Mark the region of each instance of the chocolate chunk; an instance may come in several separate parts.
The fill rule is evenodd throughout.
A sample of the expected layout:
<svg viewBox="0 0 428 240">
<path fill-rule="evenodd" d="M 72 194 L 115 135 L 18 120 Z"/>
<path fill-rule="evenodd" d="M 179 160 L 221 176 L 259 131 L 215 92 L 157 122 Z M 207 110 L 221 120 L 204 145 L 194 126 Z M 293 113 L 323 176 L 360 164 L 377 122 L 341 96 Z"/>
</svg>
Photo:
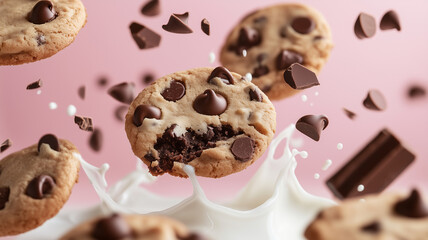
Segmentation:
<svg viewBox="0 0 428 240">
<path fill-rule="evenodd" d="M 161 110 L 158 108 L 153 106 L 147 105 L 142 104 L 137 107 L 136 108 L 134 112 L 133 118 L 133 122 L 136 127 L 137 127 L 141 126 L 145 118 L 149 118 L 160 119 L 161 117 Z"/>
<path fill-rule="evenodd" d="M 287 36 L 287 26 L 284 26 L 280 28 L 280 35 L 282 38 L 286 38 Z"/>
<path fill-rule="evenodd" d="M 194 32 L 192 30 L 187 24 L 189 14 L 190 13 L 186 12 L 183 14 L 173 14 L 171 15 L 167 24 L 163 25 L 162 26 L 163 29 L 169 32 L 175 33 L 186 34 Z"/>
<path fill-rule="evenodd" d="M 201 94 L 194 100 L 193 105 L 194 110 L 201 114 L 208 115 L 219 115 L 223 113 L 227 108 L 228 105 L 226 100 L 221 94 L 217 94 L 214 90 L 210 89 L 208 89 L 202 94 Z"/>
<path fill-rule="evenodd" d="M 143 84 L 147 85 L 153 82 L 155 79 L 154 75 L 150 73 L 146 73 L 148 74 L 144 74 L 142 79 L 143 83 Z"/>
<path fill-rule="evenodd" d="M 401 28 L 399 19 L 398 15 L 395 11 L 391 10 L 387 12 L 386 12 L 382 18 L 380 24 L 380 28 L 381 30 L 385 30 L 396 29 L 397 31 L 401 31 Z"/>
<path fill-rule="evenodd" d="M 292 20 L 291 27 L 298 33 L 303 34 L 307 34 L 311 32 L 315 28 L 315 24 L 310 17 L 298 17 Z"/>
<path fill-rule="evenodd" d="M 42 87 L 43 84 L 41 79 L 38 79 L 40 80 L 31 83 L 27 85 L 26 89 L 29 90 L 36 89 Z"/>
<path fill-rule="evenodd" d="M 4 209 L 7 202 L 9 201 L 10 189 L 9 187 L 0 187 L 0 210 Z"/>
<path fill-rule="evenodd" d="M 284 73 L 284 79 L 286 83 L 290 85 L 293 89 L 299 89 L 299 90 L 308 88 L 313 86 L 320 85 L 318 81 L 317 77 L 314 72 L 313 72 L 302 65 L 298 63 L 293 63 Z"/>
<path fill-rule="evenodd" d="M 335 196 L 341 199 L 360 196 L 366 194 L 378 193 L 382 191 L 410 165 L 415 160 L 415 155 L 403 146 L 398 139 L 394 136 L 386 129 L 384 129 L 326 182 L 328 186 Z M 365 187 L 363 192 L 358 191 L 358 186 L 362 184 Z"/>
<path fill-rule="evenodd" d="M 261 37 L 257 29 L 256 29 L 249 27 L 244 27 L 240 29 L 240 30 L 238 38 L 238 45 L 240 48 L 248 50 L 249 49 L 254 46 L 259 45 L 261 42 Z"/>
<path fill-rule="evenodd" d="M 121 121 L 122 123 L 125 119 L 125 116 L 128 110 L 128 106 L 124 106 L 122 105 L 117 107 L 114 113 L 117 120 Z"/>
<path fill-rule="evenodd" d="M 287 50 L 282 50 L 278 55 L 276 61 L 276 66 L 278 70 L 281 70 L 289 68 L 293 63 L 297 63 L 302 64 L 303 62 L 303 56 L 293 51 Z"/>
<path fill-rule="evenodd" d="M 387 106 L 386 101 L 384 97 L 380 91 L 376 90 L 370 90 L 367 95 L 364 101 L 363 100 L 363 105 L 367 108 L 373 110 L 381 111 L 385 110 Z"/>
<path fill-rule="evenodd" d="M 380 223 L 376 221 L 377 222 L 374 222 L 370 224 L 366 225 L 362 227 L 361 228 L 362 231 L 374 234 L 379 233 L 381 229 L 381 227 Z"/>
<path fill-rule="evenodd" d="M 36 38 L 37 42 L 37 45 L 40 46 L 46 44 L 47 41 L 46 40 L 45 36 L 43 34 L 39 33 Z"/>
<path fill-rule="evenodd" d="M 10 147 L 12 146 L 12 141 L 10 139 L 6 139 L 2 144 L 1 142 L 0 149 L 0 153 L 4 152 L 6 150 Z"/>
<path fill-rule="evenodd" d="M 260 77 L 269 73 L 269 68 L 267 66 L 261 65 L 254 68 L 252 75 L 255 79 L 256 78 Z"/>
<path fill-rule="evenodd" d="M 425 96 L 426 94 L 426 90 L 422 86 L 414 85 L 415 86 L 411 86 L 408 90 L 408 97 L 411 98 L 420 98 Z"/>
<path fill-rule="evenodd" d="M 84 85 L 82 87 L 81 85 L 78 89 L 78 96 L 83 100 L 85 99 L 86 89 Z"/>
<path fill-rule="evenodd" d="M 201 28 L 204 33 L 209 36 L 210 34 L 210 25 L 209 21 L 205 18 L 201 21 Z"/>
<path fill-rule="evenodd" d="M 52 134 L 47 134 L 43 136 L 42 136 L 39 141 L 38 144 L 38 151 L 40 152 L 41 145 L 44 144 L 48 144 L 52 150 L 59 151 L 59 142 L 56 136 Z"/>
<path fill-rule="evenodd" d="M 346 114 L 348 118 L 353 119 L 356 117 L 356 114 L 353 112 L 345 108 L 343 108 L 344 113 Z"/>
<path fill-rule="evenodd" d="M 75 115 L 74 122 L 78 125 L 81 130 L 88 131 L 93 131 L 93 126 L 92 119 L 88 117 L 86 117 Z"/>
<path fill-rule="evenodd" d="M 265 93 L 269 92 L 272 88 L 272 85 L 266 85 L 262 87 L 264 88 L 260 89 Z"/>
<path fill-rule="evenodd" d="M 157 47 L 159 46 L 161 40 L 161 36 L 152 30 L 143 25 L 140 24 L 135 22 L 132 22 L 130 26 L 130 30 L 133 38 L 136 43 L 140 49 L 147 49 Z"/>
<path fill-rule="evenodd" d="M 401 216 L 407 217 L 410 218 L 423 218 L 428 217 L 428 206 L 427 206 L 418 190 L 414 189 L 413 189 L 411 193 L 407 198 L 400 201 L 395 204 L 394 209 L 395 213 Z"/>
<path fill-rule="evenodd" d="M 58 14 L 55 10 L 51 1 L 39 1 L 33 8 L 31 12 L 29 13 L 28 17 L 28 21 L 29 21 L 35 24 L 43 24 L 54 20 L 58 15 Z"/>
<path fill-rule="evenodd" d="M 319 141 L 321 133 L 321 131 L 325 129 L 328 125 L 329 121 L 327 117 L 323 115 L 307 115 L 302 117 L 297 121 L 296 126 L 297 130 L 298 130 L 307 136 L 316 141 Z"/>
<path fill-rule="evenodd" d="M 89 139 L 89 144 L 92 150 L 96 151 L 94 152 L 98 152 L 101 150 L 103 141 L 103 136 L 101 130 L 95 127 Z"/>
<path fill-rule="evenodd" d="M 229 70 L 224 67 L 220 66 L 214 69 L 208 78 L 208 82 L 211 82 L 211 79 L 217 77 L 221 79 L 223 83 L 228 84 L 234 84 L 234 79 L 232 75 Z"/>
<path fill-rule="evenodd" d="M 97 84 L 101 87 L 104 87 L 108 85 L 109 81 L 106 77 L 102 77 L 97 80 Z"/>
<path fill-rule="evenodd" d="M 148 16 L 156 16 L 160 14 L 160 5 L 159 0 L 150 0 L 142 7 L 141 12 L 143 15 Z"/>
<path fill-rule="evenodd" d="M 185 95 L 186 91 L 186 89 L 183 83 L 179 81 L 174 80 L 170 82 L 170 87 L 164 90 L 161 94 L 166 100 L 170 101 L 174 101 L 174 102 L 180 99 Z"/>
<path fill-rule="evenodd" d="M 258 63 L 259 64 L 261 65 L 262 64 L 267 60 L 268 56 L 268 54 L 266 53 L 260 53 L 257 57 L 256 59 Z"/>
<path fill-rule="evenodd" d="M 244 136 L 246 137 L 241 137 L 236 139 L 233 143 L 230 149 L 235 158 L 243 162 L 250 160 L 253 155 L 254 151 L 254 144 L 255 146 L 254 139 L 253 141 L 250 137 Z"/>
<path fill-rule="evenodd" d="M 46 195 L 51 194 L 54 187 L 56 186 L 55 181 L 53 178 L 47 175 L 41 175 L 37 177 L 36 177 L 32 180 L 29 183 L 26 189 L 26 195 L 29 196 L 34 199 L 42 199 L 46 197 Z"/>
<path fill-rule="evenodd" d="M 254 101 L 253 100 L 258 102 L 262 102 L 263 101 L 263 97 L 259 90 L 257 89 L 250 89 L 249 92 L 250 101 Z"/>
<path fill-rule="evenodd" d="M 112 240 L 129 239 L 133 239 L 133 235 L 132 230 L 128 223 L 121 216 L 117 214 L 112 214 L 111 216 L 103 218 L 97 221 L 94 225 L 91 235 L 94 238 L 98 240 Z"/>
<path fill-rule="evenodd" d="M 129 104 L 134 100 L 135 96 L 134 90 L 135 86 L 134 83 L 123 82 L 123 83 L 118 84 L 108 89 L 108 94 L 117 100 L 123 103 Z"/>
<path fill-rule="evenodd" d="M 374 36 L 376 32 L 376 21 L 374 17 L 365 13 L 360 13 L 355 23 L 354 28 L 355 35 L 360 39 L 369 38 Z"/>
</svg>

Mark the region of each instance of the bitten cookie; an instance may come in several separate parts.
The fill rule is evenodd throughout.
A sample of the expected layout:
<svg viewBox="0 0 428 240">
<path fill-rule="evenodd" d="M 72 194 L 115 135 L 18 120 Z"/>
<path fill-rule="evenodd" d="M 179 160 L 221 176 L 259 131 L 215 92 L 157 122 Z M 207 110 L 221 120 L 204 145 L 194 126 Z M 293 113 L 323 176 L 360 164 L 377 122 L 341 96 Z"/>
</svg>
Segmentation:
<svg viewBox="0 0 428 240">
<path fill-rule="evenodd" d="M 330 29 L 324 17 L 317 11 L 307 6 L 298 4 L 281 4 L 272 6 L 253 12 L 245 17 L 236 25 L 227 38 L 225 43 L 220 52 L 220 60 L 223 65 L 232 71 L 242 74 L 251 73 L 253 77 L 253 83 L 257 85 L 271 100 L 279 100 L 299 92 L 285 83 L 283 76 L 284 70 L 288 68 L 292 63 L 300 63 L 316 73 L 318 73 L 327 60 L 333 45 Z"/>
<path fill-rule="evenodd" d="M 276 115 L 273 105 L 266 96 L 253 84 L 235 73 L 231 73 L 223 67 L 213 68 L 198 68 L 169 75 L 162 77 L 142 91 L 132 103 L 126 116 L 125 129 L 135 155 L 142 159 L 153 175 L 160 175 L 166 173 L 177 176 L 188 177 L 182 168 L 186 164 L 193 166 L 197 175 L 215 178 L 222 177 L 243 170 L 254 162 L 265 151 L 275 132 L 276 120 Z"/>
<path fill-rule="evenodd" d="M 413 190 L 409 196 L 404 196 L 400 194 L 385 194 L 366 197 L 364 201 L 356 199 L 345 200 L 342 204 L 322 211 L 306 230 L 305 235 L 308 240 L 341 240 L 345 239 L 350 240 L 401 240 L 405 239 L 418 240 L 428 239 L 428 207 L 417 190 Z"/>
<path fill-rule="evenodd" d="M 80 163 L 73 155 L 78 152 L 74 145 L 68 141 L 64 140 L 59 140 L 53 135 L 44 135 L 40 140 L 39 143 L 9 155 L 0 161 L 0 236 L 15 235 L 31 230 L 39 226 L 49 219 L 56 215 L 70 196 L 73 185 L 77 182 Z"/>
<path fill-rule="evenodd" d="M 125 239 L 148 240 L 203 240 L 202 236 L 190 232 L 184 224 L 166 217 L 154 215 L 123 215 L 114 214 L 103 218 L 98 218 L 82 224 L 73 229 L 61 238 L 59 240 L 112 240 Z"/>
<path fill-rule="evenodd" d="M 2 0 L 0 4 L 0 65 L 15 65 L 37 61 L 51 56 L 71 44 L 80 30 L 86 22 L 86 12 L 81 0 L 54 0 L 50 1 L 18 0 Z"/>
</svg>

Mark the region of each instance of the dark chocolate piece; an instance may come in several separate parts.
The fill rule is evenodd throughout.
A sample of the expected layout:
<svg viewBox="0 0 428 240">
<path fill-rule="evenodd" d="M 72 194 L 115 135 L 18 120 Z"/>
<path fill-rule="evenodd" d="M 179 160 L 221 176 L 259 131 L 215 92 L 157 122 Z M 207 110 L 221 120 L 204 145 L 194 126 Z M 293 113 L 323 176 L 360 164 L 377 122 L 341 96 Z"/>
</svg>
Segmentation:
<svg viewBox="0 0 428 240">
<path fill-rule="evenodd" d="M 267 66 L 263 65 L 260 65 L 255 68 L 254 69 L 252 75 L 255 79 L 256 78 L 260 77 L 269 73 L 269 68 Z"/>
<path fill-rule="evenodd" d="M 227 108 L 228 105 L 226 100 L 221 94 L 217 94 L 214 90 L 210 89 L 208 89 L 202 94 L 201 94 L 194 100 L 193 105 L 194 110 L 201 114 L 208 115 L 219 115 L 223 113 Z"/>
<path fill-rule="evenodd" d="M 43 84 L 41 79 L 38 80 L 27 85 L 26 89 L 29 90 L 36 89 L 42 87 Z"/>
<path fill-rule="evenodd" d="M 386 101 L 383 95 L 380 91 L 376 90 L 370 90 L 367 95 L 364 101 L 363 100 L 363 105 L 367 108 L 371 110 L 381 111 L 385 110 L 387 106 Z"/>
<path fill-rule="evenodd" d="M 104 87 L 108 85 L 109 81 L 106 77 L 101 77 L 97 80 L 97 83 L 100 87 Z"/>
<path fill-rule="evenodd" d="M 149 118 L 160 119 L 161 117 L 161 110 L 158 108 L 157 107 L 143 104 L 136 107 L 133 117 L 133 122 L 136 127 L 137 127 L 141 126 L 145 118 Z"/>
<path fill-rule="evenodd" d="M 356 117 L 356 114 L 353 112 L 345 108 L 343 108 L 344 113 L 346 114 L 348 118 L 353 119 Z"/>
<path fill-rule="evenodd" d="M 47 175 L 41 175 L 37 177 L 36 177 L 32 180 L 29 183 L 26 189 L 26 195 L 34 199 L 42 199 L 46 197 L 46 195 L 51 194 L 54 187 L 56 186 L 55 181 L 53 178 Z"/>
<path fill-rule="evenodd" d="M 364 226 L 362 227 L 361 228 L 362 231 L 374 234 L 379 233 L 381 229 L 381 226 L 379 222 L 376 221 L 372 223 Z"/>
<path fill-rule="evenodd" d="M 297 130 L 314 140 L 319 141 L 321 135 L 321 131 L 325 129 L 328 125 L 329 121 L 327 117 L 323 115 L 307 115 L 302 117 L 297 121 L 296 126 Z"/>
<path fill-rule="evenodd" d="M 413 189 L 411 193 L 407 198 L 400 201 L 395 204 L 394 209 L 395 213 L 401 216 L 407 217 L 410 218 L 423 218 L 428 217 L 428 206 L 427 206 L 418 190 L 414 189 Z"/>
<path fill-rule="evenodd" d="M 125 120 L 125 117 L 128 110 L 128 106 L 127 106 L 122 105 L 117 107 L 114 113 L 117 120 L 118 120 L 122 122 Z"/>
<path fill-rule="evenodd" d="M 89 144 L 92 150 L 96 151 L 94 152 L 98 152 L 101 150 L 103 141 L 103 136 L 101 130 L 95 127 L 91 135 L 90 136 L 89 140 Z"/>
<path fill-rule="evenodd" d="M 240 29 L 240 30 L 238 38 L 238 48 L 243 50 L 244 49 L 248 50 L 252 47 L 260 44 L 261 42 L 261 37 L 257 29 L 256 29 L 249 27 L 244 27 Z"/>
<path fill-rule="evenodd" d="M 7 202 L 9 201 L 10 189 L 9 187 L 0 187 L 0 210 L 4 209 Z"/>
<path fill-rule="evenodd" d="M 205 18 L 201 21 L 201 29 L 205 34 L 209 36 L 210 34 L 210 25 L 209 21 Z"/>
<path fill-rule="evenodd" d="M 245 162 L 251 159 L 253 155 L 254 151 L 255 144 L 253 140 L 249 137 L 245 136 L 246 137 L 240 137 L 235 140 L 232 145 L 230 149 L 232 153 L 238 161 L 239 160 Z"/>
<path fill-rule="evenodd" d="M 154 75 L 150 73 L 146 73 L 148 74 L 144 74 L 142 79 L 143 83 L 143 84 L 147 85 L 152 83 L 155 79 Z"/>
<path fill-rule="evenodd" d="M 318 80 L 316 74 L 302 65 L 298 63 L 293 63 L 284 73 L 284 79 L 286 83 L 290 85 L 293 89 L 300 89 L 298 90 L 309 88 L 313 86 L 320 85 Z"/>
<path fill-rule="evenodd" d="M 94 225 L 91 235 L 94 238 L 98 240 L 112 240 L 129 239 L 133 239 L 133 233 L 131 228 L 127 222 L 120 215 L 116 214 L 112 214 L 111 216 L 103 218 L 97 221 Z"/>
<path fill-rule="evenodd" d="M 367 194 L 378 193 L 382 191 L 410 165 L 415 160 L 415 155 L 402 145 L 399 140 L 386 129 L 384 129 L 339 170 L 326 182 L 328 186 L 335 196 L 341 199 L 361 196 Z M 364 191 L 358 191 L 358 187 L 361 183 L 364 187 Z"/>
<path fill-rule="evenodd" d="M 130 30 L 133 38 L 140 49 L 147 49 L 157 47 L 160 45 L 161 37 L 160 35 L 145 26 L 135 22 L 132 22 L 130 26 Z"/>
<path fill-rule="evenodd" d="M 86 92 L 86 88 L 83 84 L 83 86 L 80 86 L 78 89 L 78 95 L 83 101 L 85 98 Z"/>
<path fill-rule="evenodd" d="M 190 13 L 186 12 L 183 14 L 172 14 L 169 19 L 168 23 L 162 26 L 163 29 L 169 32 L 182 34 L 186 34 L 194 32 L 192 30 L 187 24 L 189 14 Z"/>
<path fill-rule="evenodd" d="M 232 75 L 229 70 L 224 67 L 220 66 L 214 69 L 208 78 L 208 82 L 211 82 L 211 79 L 218 77 L 222 80 L 223 83 L 228 84 L 234 84 L 234 79 Z"/>
<path fill-rule="evenodd" d="M 183 83 L 179 81 L 174 80 L 172 81 L 171 82 L 169 88 L 165 89 L 161 94 L 166 100 L 170 101 L 174 101 L 174 102 L 180 99 L 185 95 L 186 91 L 186 89 Z"/>
<path fill-rule="evenodd" d="M 396 29 L 397 31 L 401 31 L 401 27 L 398 15 L 395 11 L 391 10 L 387 12 L 386 12 L 382 18 L 380 24 L 380 28 L 381 30 L 385 30 Z"/>
<path fill-rule="evenodd" d="M 28 21 L 35 24 L 42 24 L 53 21 L 58 15 L 58 14 L 55 10 L 51 1 L 40 1 L 38 2 L 37 2 L 28 16 Z"/>
<path fill-rule="evenodd" d="M 129 104 L 134 100 L 135 96 L 134 90 L 135 86 L 134 83 L 123 82 L 123 83 L 118 84 L 108 89 L 108 94 L 117 100 L 123 103 Z"/>
<path fill-rule="evenodd" d="M 424 87 L 417 85 L 412 85 L 408 90 L 408 97 L 411 98 L 415 98 L 413 99 L 424 97 L 426 95 L 426 91 Z"/>
<path fill-rule="evenodd" d="M 359 39 L 370 38 L 374 36 L 376 32 L 376 21 L 374 17 L 365 13 L 360 13 L 360 14 L 357 19 L 354 26 L 354 30 L 355 34 Z"/>
<path fill-rule="evenodd" d="M 298 33 L 303 34 L 307 34 L 311 32 L 315 27 L 315 23 L 313 22 L 311 18 L 307 17 L 298 17 L 292 20 L 291 27 Z"/>
<path fill-rule="evenodd" d="M 0 153 L 4 152 L 6 150 L 10 147 L 12 146 L 12 141 L 10 139 L 6 139 L 2 144 L 1 142 L 0 149 Z"/>
<path fill-rule="evenodd" d="M 37 42 L 37 45 L 40 46 L 46 44 L 47 41 L 46 40 L 45 36 L 41 33 L 39 33 L 36 38 Z"/>
<path fill-rule="evenodd" d="M 150 0 L 142 7 L 141 12 L 143 15 L 148 16 L 156 16 L 160 14 L 160 5 L 159 0 Z"/>
<path fill-rule="evenodd" d="M 293 51 L 287 50 L 282 50 L 278 55 L 276 61 L 276 66 L 278 70 L 281 70 L 289 68 L 293 63 L 297 63 L 302 64 L 303 62 L 303 56 Z"/>
<path fill-rule="evenodd" d="M 42 144 L 48 144 L 52 150 L 59 151 L 59 143 L 58 139 L 55 135 L 51 134 L 47 134 L 43 136 L 42 136 L 39 141 L 38 144 L 38 150 L 40 153 L 40 148 Z"/>
<path fill-rule="evenodd" d="M 81 130 L 88 131 L 93 131 L 93 126 L 92 119 L 88 117 L 86 117 L 75 115 L 74 122 L 78 125 Z"/>
<path fill-rule="evenodd" d="M 257 89 L 250 89 L 249 92 L 250 101 L 254 101 L 253 100 L 258 102 L 262 102 L 263 101 L 263 97 L 259 90 Z"/>
</svg>

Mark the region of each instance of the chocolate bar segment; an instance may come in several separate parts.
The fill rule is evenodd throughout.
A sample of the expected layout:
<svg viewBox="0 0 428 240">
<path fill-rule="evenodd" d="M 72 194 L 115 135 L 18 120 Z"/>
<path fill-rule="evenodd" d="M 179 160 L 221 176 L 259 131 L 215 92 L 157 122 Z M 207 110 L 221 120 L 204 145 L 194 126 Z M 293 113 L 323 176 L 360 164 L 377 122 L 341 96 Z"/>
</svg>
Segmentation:
<svg viewBox="0 0 428 240">
<path fill-rule="evenodd" d="M 326 183 L 335 196 L 341 199 L 360 196 L 365 194 L 378 193 L 382 191 L 410 165 L 415 160 L 415 155 L 403 146 L 397 138 L 385 128 L 359 152 L 335 174 L 329 179 Z M 358 185 L 364 185 L 364 191 L 358 191 Z"/>
</svg>

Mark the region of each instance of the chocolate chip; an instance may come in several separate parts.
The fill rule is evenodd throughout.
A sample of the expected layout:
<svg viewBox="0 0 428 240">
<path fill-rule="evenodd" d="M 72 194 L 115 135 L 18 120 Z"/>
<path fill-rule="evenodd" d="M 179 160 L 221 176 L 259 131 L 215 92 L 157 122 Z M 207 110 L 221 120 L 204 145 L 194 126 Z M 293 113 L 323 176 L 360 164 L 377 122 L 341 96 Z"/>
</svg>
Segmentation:
<svg viewBox="0 0 428 240">
<path fill-rule="evenodd" d="M 143 25 L 140 24 L 135 22 L 132 22 L 129 28 L 130 28 L 131 33 L 134 40 L 140 49 L 147 49 L 157 47 L 159 46 L 161 40 L 161 36 L 152 30 Z"/>
<path fill-rule="evenodd" d="M 416 85 L 412 85 L 408 90 L 408 97 L 411 98 L 420 98 L 425 96 L 426 95 L 426 91 L 424 87 Z"/>
<path fill-rule="evenodd" d="M 161 110 L 158 108 L 153 106 L 147 105 L 142 104 L 137 107 L 136 108 L 134 112 L 133 118 L 133 122 L 136 127 L 137 127 L 141 126 L 145 118 L 149 118 L 160 119 L 161 117 Z"/>
<path fill-rule="evenodd" d="M 134 83 L 123 82 L 123 83 L 118 84 L 108 89 L 108 94 L 117 100 L 123 103 L 129 104 L 133 101 L 135 97 L 134 90 L 135 86 Z"/>
<path fill-rule="evenodd" d="M 234 79 L 232 75 L 229 70 L 224 67 L 220 66 L 214 69 L 208 78 L 208 82 L 211 82 L 212 79 L 216 77 L 220 78 L 224 84 L 234 84 Z"/>
<path fill-rule="evenodd" d="M 370 90 L 367 95 L 364 101 L 363 100 L 363 105 L 367 108 L 372 110 L 381 111 L 385 110 L 387 106 L 386 101 L 383 95 L 380 91 L 376 90 Z"/>
<path fill-rule="evenodd" d="M 192 30 L 187 24 L 189 14 L 190 13 L 186 12 L 183 14 L 173 14 L 171 15 L 167 24 L 163 25 L 162 26 L 163 29 L 169 32 L 176 33 L 185 34 L 194 32 Z"/>
<path fill-rule="evenodd" d="M 359 39 L 369 38 L 374 36 L 376 32 L 376 21 L 374 17 L 365 13 L 360 13 L 360 14 L 357 19 L 354 26 L 354 31 L 356 35 Z"/>
<path fill-rule="evenodd" d="M 307 136 L 316 141 L 319 141 L 321 133 L 321 131 L 325 129 L 328 125 L 329 121 L 327 117 L 323 115 L 307 115 L 302 117 L 297 121 L 296 126 L 297 130 L 298 130 Z"/>
<path fill-rule="evenodd" d="M 410 218 L 423 218 L 428 217 L 428 207 L 424 202 L 418 190 L 414 189 L 413 189 L 411 193 L 407 198 L 400 201 L 395 204 L 394 209 L 395 213 L 401 216 L 407 217 Z"/>
<path fill-rule="evenodd" d="M 398 15 L 395 11 L 391 10 L 387 12 L 386 12 L 382 18 L 380 24 L 380 28 L 381 30 L 385 30 L 396 29 L 397 31 L 401 31 L 401 28 L 399 19 Z"/>
<path fill-rule="evenodd" d="M 260 89 L 265 93 L 269 92 L 272 88 L 272 85 L 266 85 L 262 87 L 264 88 Z"/>
<path fill-rule="evenodd" d="M 209 36 L 210 34 L 210 25 L 209 21 L 205 18 L 201 21 L 201 28 L 204 33 Z"/>
<path fill-rule="evenodd" d="M 249 27 L 244 27 L 240 29 L 240 30 L 238 38 L 238 46 L 242 48 L 247 50 L 254 46 L 255 46 L 261 43 L 261 37 L 257 29 L 256 29 Z"/>
<path fill-rule="evenodd" d="M 282 38 L 286 38 L 287 36 L 287 26 L 284 26 L 280 28 L 280 35 Z"/>
<path fill-rule="evenodd" d="M 38 144 L 38 151 L 40 152 L 41 145 L 44 144 L 48 144 L 52 150 L 59 151 L 59 142 L 56 136 L 52 134 L 47 134 L 43 136 L 42 136 L 39 141 Z"/>
<path fill-rule="evenodd" d="M 154 75 L 150 73 L 146 73 L 148 74 L 144 74 L 142 80 L 143 84 L 147 85 L 153 82 L 155 79 Z"/>
<path fill-rule="evenodd" d="M 31 12 L 29 13 L 28 17 L 28 21 L 29 21 L 35 24 L 43 24 L 51 21 L 55 19 L 58 15 L 58 14 L 55 10 L 51 1 L 39 1 L 33 8 Z"/>
<path fill-rule="evenodd" d="M 228 105 L 226 100 L 221 94 L 217 94 L 214 90 L 210 89 L 208 89 L 202 94 L 201 94 L 194 100 L 193 105 L 194 110 L 201 114 L 208 115 L 219 115 L 223 113 L 227 108 Z"/>
<path fill-rule="evenodd" d="M 319 83 L 317 77 L 314 72 L 313 72 L 302 65 L 298 63 L 293 63 L 284 73 L 284 79 L 286 83 L 290 85 L 293 89 L 299 89 L 299 90 L 308 88 L 314 86 L 319 85 Z"/>
<path fill-rule="evenodd" d="M 376 221 L 377 222 L 374 222 L 370 224 L 366 225 L 362 227 L 361 228 L 362 231 L 374 234 L 379 233 L 381 229 L 381 227 L 380 223 Z"/>
<path fill-rule="evenodd" d="M 89 144 L 92 150 L 96 151 L 94 152 L 98 152 L 101 150 L 103 141 L 103 136 L 101 130 L 95 127 L 89 139 Z"/>
<path fill-rule="evenodd" d="M 132 230 L 128 223 L 118 214 L 112 214 L 111 216 L 103 218 L 97 221 L 94 225 L 91 235 L 94 238 L 98 240 L 112 240 L 129 239 L 133 239 L 133 235 Z"/>
<path fill-rule="evenodd" d="M 180 99 L 185 95 L 186 91 L 186 89 L 183 83 L 179 81 L 174 80 L 170 82 L 170 87 L 164 90 L 161 94 L 166 100 L 170 101 L 174 101 L 174 102 Z"/>
<path fill-rule="evenodd" d="M 356 114 L 353 112 L 345 108 L 343 108 L 344 113 L 346 114 L 348 118 L 353 119 L 356 117 Z"/>
<path fill-rule="evenodd" d="M 83 101 L 85 98 L 86 89 L 84 85 L 82 87 L 81 85 L 78 89 L 78 95 Z"/>
<path fill-rule="evenodd" d="M 293 63 L 297 63 L 302 64 L 303 62 L 303 56 L 293 51 L 287 50 L 282 50 L 278 55 L 276 61 L 276 66 L 278 70 L 281 70 L 289 68 Z"/>
<path fill-rule="evenodd" d="M 86 117 L 75 115 L 74 122 L 78 125 L 81 130 L 88 131 L 93 131 L 93 126 L 92 119 L 88 117 Z"/>
<path fill-rule="evenodd" d="M 260 77 L 269 73 L 269 68 L 267 66 L 261 65 L 254 68 L 252 75 L 255 79 L 256 78 Z"/>
<path fill-rule="evenodd" d="M 29 90 L 36 89 L 42 87 L 43 84 L 41 79 L 38 80 L 27 85 L 26 89 Z"/>
<path fill-rule="evenodd" d="M 311 32 L 315 28 L 315 24 L 310 17 L 298 17 L 292 20 L 291 27 L 298 33 L 303 34 L 307 34 Z"/>
<path fill-rule="evenodd" d="M 156 16 L 160 14 L 160 5 L 159 0 L 150 0 L 142 7 L 141 12 L 143 15 L 148 16 Z"/>
<path fill-rule="evenodd" d="M 263 101 L 263 97 L 259 90 L 257 89 L 250 89 L 249 91 L 250 101 L 254 101 L 253 100 L 258 102 L 262 102 Z"/>
<path fill-rule="evenodd" d="M 125 120 L 125 116 L 128 110 L 128 106 L 124 106 L 122 105 L 117 107 L 114 113 L 115 113 L 115 115 L 116 119 L 122 122 Z"/>
<path fill-rule="evenodd" d="M 51 194 L 54 187 L 56 186 L 55 181 L 53 178 L 47 175 L 41 175 L 37 177 L 36 177 L 32 180 L 29 183 L 26 189 L 26 195 L 34 199 L 42 199 L 46 197 L 46 195 Z"/>
<path fill-rule="evenodd" d="M 108 85 L 109 81 L 106 77 L 102 77 L 97 80 L 97 84 L 101 87 L 104 87 Z"/>
<path fill-rule="evenodd" d="M 10 139 L 6 139 L 2 144 L 1 142 L 0 149 L 0 153 L 4 152 L 6 150 L 10 147 L 12 146 L 12 141 Z"/>
<path fill-rule="evenodd" d="M 10 188 L 8 187 L 0 187 L 0 210 L 4 209 L 7 202 L 8 202 L 10 193 Z"/>
<path fill-rule="evenodd" d="M 37 42 L 37 45 L 40 46 L 46 44 L 47 41 L 46 40 L 45 36 L 43 34 L 39 33 L 36 38 Z"/>
<path fill-rule="evenodd" d="M 245 136 L 246 137 L 241 137 L 236 139 L 233 143 L 230 150 L 237 160 L 239 160 L 243 162 L 250 160 L 254 152 L 254 145 L 255 145 L 254 141 L 250 138 Z"/>
</svg>

